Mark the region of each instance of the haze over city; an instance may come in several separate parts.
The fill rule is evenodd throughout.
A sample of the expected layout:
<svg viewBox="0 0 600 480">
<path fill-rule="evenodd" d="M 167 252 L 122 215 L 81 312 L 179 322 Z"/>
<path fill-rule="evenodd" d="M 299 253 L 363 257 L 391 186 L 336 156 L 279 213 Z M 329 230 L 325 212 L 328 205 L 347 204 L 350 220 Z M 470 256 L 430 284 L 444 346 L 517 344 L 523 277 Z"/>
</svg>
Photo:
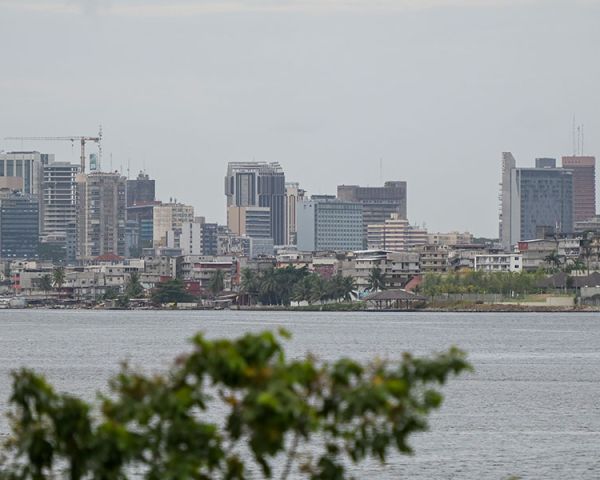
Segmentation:
<svg viewBox="0 0 600 480">
<path fill-rule="evenodd" d="M 385 180 L 405 180 L 408 185 L 408 218 L 415 224 L 425 223 L 431 231 L 464 230 L 492 238 L 498 235 L 498 191 L 501 151 L 512 151 L 521 166 L 533 165 L 534 157 L 572 154 L 572 121 L 585 125 L 584 154 L 600 153 L 597 85 L 600 73 L 596 50 L 600 37 L 597 27 L 600 1 L 492 1 L 308 2 L 171 2 L 133 1 L 110 2 L 0 1 L 0 53 L 4 64 L 0 84 L 0 137 L 35 135 L 95 135 L 101 122 L 104 130 L 104 168 L 129 170 L 132 178 L 143 168 L 157 181 L 157 197 L 166 201 L 170 196 L 189 204 L 213 222 L 225 220 L 223 179 L 228 161 L 280 161 L 288 178 L 314 194 L 335 194 L 337 184 L 381 185 Z M 78 161 L 79 149 L 63 143 L 25 144 L 0 140 L 0 150 L 35 149 L 57 155 L 57 160 Z"/>
</svg>

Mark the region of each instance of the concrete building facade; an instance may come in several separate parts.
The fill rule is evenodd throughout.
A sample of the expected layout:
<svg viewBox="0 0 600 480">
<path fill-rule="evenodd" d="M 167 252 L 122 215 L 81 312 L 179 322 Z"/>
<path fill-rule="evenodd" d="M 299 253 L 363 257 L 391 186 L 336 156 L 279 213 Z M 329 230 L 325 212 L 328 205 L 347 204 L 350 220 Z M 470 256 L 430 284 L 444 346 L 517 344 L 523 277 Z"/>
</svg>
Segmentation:
<svg viewBox="0 0 600 480">
<path fill-rule="evenodd" d="M 407 183 L 404 181 L 386 181 L 383 187 L 364 187 L 356 185 L 339 185 L 337 188 L 337 198 L 342 201 L 357 202 L 363 204 L 364 230 L 364 238 L 363 245 L 366 246 L 367 238 L 367 225 L 382 224 L 394 214 L 396 214 L 401 218 L 407 218 Z"/>
<path fill-rule="evenodd" d="M 399 214 L 392 214 L 390 219 L 381 224 L 372 224 L 367 226 L 367 243 L 368 249 L 377 249 L 393 251 L 404 251 L 417 246 L 424 245 L 427 243 L 427 231 L 409 224 L 408 220 L 401 218 Z"/>
<path fill-rule="evenodd" d="M 309 200 L 298 202 L 297 215 L 298 241 L 297 246 L 300 251 L 344 251 L 361 250 L 363 243 L 363 207 L 361 203 L 341 201 L 332 196 L 314 196 Z"/>
<path fill-rule="evenodd" d="M 227 213 L 228 227 L 233 234 L 240 235 L 244 235 L 255 238 L 271 238 L 271 212 L 269 207 L 258 207 L 250 206 L 244 207 L 230 206 Z"/>
<path fill-rule="evenodd" d="M 286 238 L 285 245 L 295 245 L 297 241 L 297 204 L 305 198 L 305 191 L 299 187 L 299 183 L 291 182 L 285 184 L 286 192 Z"/>
<path fill-rule="evenodd" d="M 78 175 L 78 188 L 80 197 L 79 236 L 79 256 L 83 259 L 89 259 L 107 254 L 125 255 L 126 201 L 126 178 L 115 172 L 94 172 L 86 175 Z"/>
<path fill-rule="evenodd" d="M 573 170 L 573 214 L 574 222 L 585 221 L 589 220 L 595 217 L 596 213 L 596 184 L 595 169 L 596 159 L 592 156 L 562 156 L 562 168 Z"/>
<path fill-rule="evenodd" d="M 154 247 L 167 246 L 167 232 L 172 230 L 180 233 L 183 223 L 193 222 L 194 218 L 194 207 L 179 203 L 169 203 L 167 204 L 155 205 L 153 209 L 153 243 Z"/>
<path fill-rule="evenodd" d="M 136 179 L 131 180 L 127 180 L 127 207 L 135 205 L 142 205 L 152 203 L 155 201 L 155 179 L 150 179 L 149 175 L 144 172 L 140 171 Z"/>
</svg>

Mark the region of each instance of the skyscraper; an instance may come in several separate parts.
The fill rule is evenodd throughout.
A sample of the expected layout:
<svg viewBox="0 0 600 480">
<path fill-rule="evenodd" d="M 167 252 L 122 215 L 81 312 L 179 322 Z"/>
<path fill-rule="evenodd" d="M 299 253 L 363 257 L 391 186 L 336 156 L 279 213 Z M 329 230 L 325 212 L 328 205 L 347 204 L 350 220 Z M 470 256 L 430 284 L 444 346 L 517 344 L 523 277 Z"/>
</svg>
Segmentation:
<svg viewBox="0 0 600 480">
<path fill-rule="evenodd" d="M 110 253 L 125 256 L 126 198 L 126 178 L 117 173 L 94 172 L 86 175 L 78 174 L 78 180 L 80 200 L 79 237 L 79 257 L 87 259 Z"/>
<path fill-rule="evenodd" d="M 500 240 L 504 248 L 508 251 L 516 242 L 539 238 L 544 232 L 567 233 L 573 233 L 573 175 L 571 170 L 559 168 L 553 168 L 554 164 L 546 159 L 535 163 L 542 168 L 516 168 L 516 161 L 511 153 L 505 152 L 502 157 L 501 208 L 499 226 Z"/>
<path fill-rule="evenodd" d="M 575 222 L 590 220 L 596 215 L 595 162 L 595 157 L 591 156 L 562 156 L 562 167 L 573 171 L 573 213 Z"/>
<path fill-rule="evenodd" d="M 169 204 L 155 205 L 153 209 L 153 241 L 154 247 L 167 246 L 167 232 L 172 231 L 177 235 L 180 233 L 183 223 L 193 222 L 194 218 L 194 210 L 193 206 L 177 203 L 167 203 Z"/>
<path fill-rule="evenodd" d="M 23 193 L 30 194 L 36 195 L 41 199 L 41 194 L 43 178 L 43 166 L 54 160 L 54 155 L 42 154 L 36 151 L 31 151 L 27 152 L 18 152 L 0 153 L 0 177 L 18 177 L 23 178 Z"/>
<path fill-rule="evenodd" d="M 43 214 L 41 235 L 43 243 L 56 245 L 64 250 L 68 261 L 75 261 L 77 238 L 78 204 L 77 176 L 81 167 L 77 164 L 73 164 L 65 162 L 50 162 L 43 166 L 42 207 Z"/>
<path fill-rule="evenodd" d="M 286 236 L 285 245 L 296 245 L 297 227 L 297 206 L 298 202 L 303 200 L 305 195 L 305 191 L 299 187 L 299 183 L 291 182 L 285 184 L 286 194 Z"/>
<path fill-rule="evenodd" d="M 270 208 L 271 222 L 271 235 L 276 245 L 284 245 L 286 238 L 286 207 L 285 174 L 279 163 L 275 162 L 270 163 L 262 162 L 230 162 L 228 165 L 227 174 L 225 178 L 225 194 L 227 198 L 227 207 L 236 206 L 240 207 L 253 206 Z"/>
<path fill-rule="evenodd" d="M 17 258 L 28 259 L 35 259 L 38 255 L 39 217 L 39 208 L 38 199 L 31 195 L 4 189 L 0 191 L 0 259 L 13 259 Z"/>
<path fill-rule="evenodd" d="M 386 220 L 390 219 L 392 214 L 396 214 L 401 218 L 407 218 L 407 185 L 405 181 L 386 181 L 383 187 L 363 187 L 356 185 L 339 185 L 337 188 L 337 196 L 339 200 L 353 202 L 360 202 L 363 206 L 364 224 L 363 243 L 365 247 L 367 243 L 367 225 L 372 224 L 384 224 Z"/>
<path fill-rule="evenodd" d="M 140 171 L 136 179 L 132 180 L 127 180 L 127 207 L 130 207 L 134 205 L 140 205 L 149 204 L 155 201 L 155 180 L 149 178 L 149 175 L 141 171 Z"/>
</svg>

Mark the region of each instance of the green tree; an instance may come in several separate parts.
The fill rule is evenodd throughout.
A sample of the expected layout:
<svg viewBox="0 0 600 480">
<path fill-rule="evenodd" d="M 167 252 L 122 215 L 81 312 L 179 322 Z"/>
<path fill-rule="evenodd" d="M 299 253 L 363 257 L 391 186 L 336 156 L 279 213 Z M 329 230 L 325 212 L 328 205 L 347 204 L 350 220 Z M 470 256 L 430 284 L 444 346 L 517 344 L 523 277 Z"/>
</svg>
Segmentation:
<svg viewBox="0 0 600 480">
<path fill-rule="evenodd" d="M 244 479 L 257 477 L 254 465 L 258 465 L 263 477 L 287 479 L 292 475 L 313 480 L 342 480 L 348 478 L 347 466 L 372 459 L 383 463 L 391 452 L 411 453 L 409 439 L 415 433 L 426 430 L 428 414 L 441 406 L 442 396 L 438 389 L 449 377 L 470 369 L 463 353 L 454 348 L 430 358 L 418 358 L 405 353 L 400 361 L 378 361 L 366 364 L 344 358 L 331 363 L 318 363 L 313 357 L 287 360 L 278 338 L 269 331 L 234 339 L 208 340 L 199 334 L 193 340 L 193 350 L 163 374 L 145 375 L 126 367 L 110 381 L 108 394 L 101 396 L 100 409 L 70 394 L 59 394 L 40 376 L 29 370 L 15 372 L 10 396 L 12 429 L 0 470 L 0 479 L 125 479 L 131 471 L 145 479 Z M 214 418 L 213 409 L 225 418 Z M 282 465 L 274 459 L 284 457 Z"/>
<path fill-rule="evenodd" d="M 562 264 L 562 260 L 560 255 L 559 255 L 557 251 L 553 251 L 544 258 L 544 260 L 550 267 L 554 269 L 559 270 Z"/>
<path fill-rule="evenodd" d="M 209 281 L 208 287 L 211 293 L 214 297 L 218 296 L 224 289 L 224 271 L 218 269 L 213 272 Z"/>
<path fill-rule="evenodd" d="M 40 289 L 45 292 L 45 296 L 47 296 L 49 291 L 52 289 L 52 278 L 50 274 L 44 274 L 44 275 L 40 277 L 38 284 Z"/>
<path fill-rule="evenodd" d="M 370 272 L 368 279 L 368 286 L 369 290 L 373 291 L 377 291 L 384 290 L 386 287 L 385 277 L 380 267 L 376 265 Z"/>
<path fill-rule="evenodd" d="M 175 303 L 187 302 L 191 302 L 195 301 L 195 297 L 186 290 L 185 285 L 180 279 L 170 279 L 168 280 L 157 284 L 152 292 L 151 297 L 152 302 L 156 304 L 168 303 L 177 302 Z"/>
<path fill-rule="evenodd" d="M 138 298 L 144 296 L 144 287 L 141 285 L 139 275 L 137 272 L 132 272 L 128 280 L 125 290 L 125 295 L 130 298 Z"/>
<path fill-rule="evenodd" d="M 244 268 L 241 273 L 241 278 L 240 291 L 248 296 L 249 301 L 250 305 L 254 300 L 255 301 L 258 294 L 259 286 L 259 280 L 255 272 L 248 268 Z"/>
<path fill-rule="evenodd" d="M 63 266 L 58 266 L 54 267 L 52 275 L 53 279 L 53 283 L 56 287 L 58 290 L 60 292 L 66 280 L 66 276 L 65 269 Z"/>
</svg>

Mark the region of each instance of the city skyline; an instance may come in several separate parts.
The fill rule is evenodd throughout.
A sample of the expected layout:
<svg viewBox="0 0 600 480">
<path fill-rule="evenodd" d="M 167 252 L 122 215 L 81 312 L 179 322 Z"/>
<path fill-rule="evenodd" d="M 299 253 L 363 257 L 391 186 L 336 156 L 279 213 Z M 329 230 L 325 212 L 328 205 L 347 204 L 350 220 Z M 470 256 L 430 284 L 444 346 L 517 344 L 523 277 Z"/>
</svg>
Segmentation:
<svg viewBox="0 0 600 480">
<path fill-rule="evenodd" d="M 281 162 L 288 178 L 317 194 L 333 194 L 338 184 L 380 185 L 386 179 L 401 179 L 409 184 L 410 221 L 436 231 L 468 230 L 482 236 L 496 236 L 498 152 L 511 151 L 524 163 L 532 163 L 535 157 L 572 155 L 571 118 L 586 126 L 584 154 L 599 154 L 600 98 L 595 92 L 600 66 L 591 60 L 600 39 L 594 21 L 600 11 L 598 2 L 558 2 L 488 2 L 480 8 L 471 2 L 454 2 L 446 8 L 439 2 L 427 2 L 427 7 L 392 8 L 389 1 L 374 7 L 358 1 L 359 8 L 314 7 L 318 12 L 272 6 L 259 15 L 250 8 L 235 11 L 186 12 L 186 16 L 143 7 L 150 2 L 119 2 L 119 6 L 98 2 L 0 2 L 0 50 L 9 68 L 1 81 L 0 137 L 27 135 L 95 135 L 100 122 L 104 128 L 104 165 L 126 170 L 129 163 L 133 177 L 141 168 L 159 181 L 157 198 L 173 196 L 203 212 L 208 219 L 225 223 L 225 210 L 212 199 L 221 197 L 221 174 L 229 161 Z M 55 153 L 58 161 L 77 162 L 79 148 L 57 142 L 36 148 Z M 0 150 L 20 150 L 20 143 L 0 141 Z M 429 199 L 434 190 L 452 216 Z M 19 34 L 27 23 L 28 36 Z M 136 7 L 140 15 L 126 15 Z M 10 48 L 19 37 L 19 49 Z"/>
</svg>

